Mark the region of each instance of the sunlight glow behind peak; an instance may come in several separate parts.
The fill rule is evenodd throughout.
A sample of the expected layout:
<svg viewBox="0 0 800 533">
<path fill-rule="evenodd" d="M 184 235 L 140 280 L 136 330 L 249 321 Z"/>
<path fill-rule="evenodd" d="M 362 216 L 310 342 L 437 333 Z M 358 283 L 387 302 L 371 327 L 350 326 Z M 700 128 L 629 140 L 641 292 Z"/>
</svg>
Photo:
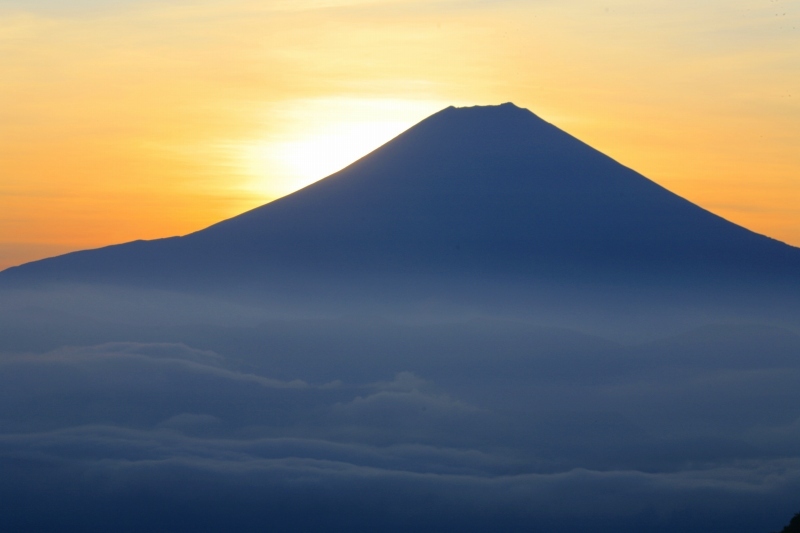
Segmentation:
<svg viewBox="0 0 800 533">
<path fill-rule="evenodd" d="M 234 143 L 234 152 L 243 173 L 248 176 L 246 189 L 251 193 L 271 198 L 282 196 L 337 172 L 389 141 L 421 120 L 447 105 L 441 102 L 405 100 L 392 100 L 321 99 L 290 102 L 280 110 L 268 113 L 272 120 L 277 115 L 285 124 L 280 135 L 269 136 L 259 140 Z"/>
</svg>

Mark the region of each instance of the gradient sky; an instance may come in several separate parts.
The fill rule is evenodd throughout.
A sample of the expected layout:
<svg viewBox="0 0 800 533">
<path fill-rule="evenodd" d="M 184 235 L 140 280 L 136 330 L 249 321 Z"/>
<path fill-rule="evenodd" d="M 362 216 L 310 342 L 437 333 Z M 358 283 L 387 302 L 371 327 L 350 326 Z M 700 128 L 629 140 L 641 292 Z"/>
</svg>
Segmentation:
<svg viewBox="0 0 800 533">
<path fill-rule="evenodd" d="M 486 0 L 263 0 L 143 1 L 133 0 L 0 0 L 0 268 L 75 249 L 188 233 L 271 200 L 335 171 L 432 113 L 449 105 L 495 104 L 512 100 L 679 194 L 735 222 L 794 245 L 800 245 L 800 2 L 793 0 L 624 1 Z"/>
</svg>

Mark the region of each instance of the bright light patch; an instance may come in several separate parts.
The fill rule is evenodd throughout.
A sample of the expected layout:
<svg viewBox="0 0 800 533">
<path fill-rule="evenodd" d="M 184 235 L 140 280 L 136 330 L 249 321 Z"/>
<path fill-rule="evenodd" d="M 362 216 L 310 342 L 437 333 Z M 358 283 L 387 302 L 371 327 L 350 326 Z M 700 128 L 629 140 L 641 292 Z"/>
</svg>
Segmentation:
<svg viewBox="0 0 800 533">
<path fill-rule="evenodd" d="M 354 162 L 387 142 L 429 115 L 447 106 L 441 102 L 405 100 L 380 100 L 328 99 L 291 102 L 279 110 L 270 110 L 268 116 L 274 127 L 275 120 L 280 122 L 280 133 L 259 141 L 241 143 L 238 151 L 244 173 L 249 176 L 248 191 L 268 197 L 282 196 L 330 175 Z"/>
<path fill-rule="evenodd" d="M 381 121 L 379 122 L 354 122 L 327 126 L 321 131 L 304 140 L 279 144 L 277 148 L 291 172 L 304 182 L 311 182 L 336 172 L 397 135 L 411 125 L 401 121 Z"/>
</svg>

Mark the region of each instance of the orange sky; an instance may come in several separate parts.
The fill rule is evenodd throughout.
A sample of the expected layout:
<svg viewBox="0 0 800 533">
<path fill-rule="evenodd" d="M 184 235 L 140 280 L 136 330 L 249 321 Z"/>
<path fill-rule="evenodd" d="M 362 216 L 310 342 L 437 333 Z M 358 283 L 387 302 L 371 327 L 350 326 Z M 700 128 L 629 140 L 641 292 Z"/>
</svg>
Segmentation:
<svg viewBox="0 0 800 533">
<path fill-rule="evenodd" d="M 187 233 L 274 199 L 335 170 L 442 107 L 514 101 L 679 194 L 739 224 L 800 246 L 800 3 L 788 0 L 691 2 L 684 0 L 640 2 L 626 1 L 482 0 L 280 0 L 274 1 L 0 0 L 0 268 L 74 249 Z"/>
</svg>

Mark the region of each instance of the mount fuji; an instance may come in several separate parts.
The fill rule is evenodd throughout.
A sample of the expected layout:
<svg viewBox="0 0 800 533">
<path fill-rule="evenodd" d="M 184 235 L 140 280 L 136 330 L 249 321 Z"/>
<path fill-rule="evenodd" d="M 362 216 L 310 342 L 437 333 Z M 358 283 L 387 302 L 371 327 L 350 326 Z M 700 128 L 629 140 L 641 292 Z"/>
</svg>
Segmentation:
<svg viewBox="0 0 800 533">
<path fill-rule="evenodd" d="M 424 298 L 433 290 L 440 298 L 457 279 L 459 291 L 480 291 L 489 286 L 543 285 L 640 287 L 653 286 L 692 291 L 717 286 L 723 293 L 762 286 L 796 288 L 800 283 L 800 250 L 729 222 L 674 194 L 527 111 L 507 102 L 498 106 L 443 109 L 341 171 L 285 197 L 187 236 L 129 243 L 73 253 L 22 265 L 0 273 L 0 286 L 21 287 L 68 283 L 144 287 L 195 292 L 234 289 L 255 294 L 278 295 L 379 292 L 382 298 L 394 289 Z"/>
</svg>

